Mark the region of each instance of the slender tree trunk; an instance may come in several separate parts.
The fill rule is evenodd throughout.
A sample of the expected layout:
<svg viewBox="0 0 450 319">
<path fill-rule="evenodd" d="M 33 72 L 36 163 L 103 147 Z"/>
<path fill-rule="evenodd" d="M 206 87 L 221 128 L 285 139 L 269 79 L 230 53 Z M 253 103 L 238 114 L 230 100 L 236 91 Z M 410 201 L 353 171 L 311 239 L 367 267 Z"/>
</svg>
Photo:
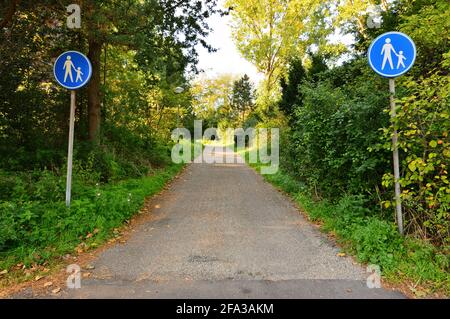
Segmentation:
<svg viewBox="0 0 450 319">
<path fill-rule="evenodd" d="M 87 89 L 88 101 L 88 121 L 89 125 L 88 132 L 88 137 L 90 141 L 97 140 L 99 133 L 100 129 L 101 117 L 101 98 L 100 94 L 101 80 L 101 63 L 102 43 L 96 39 L 91 38 L 89 41 L 89 47 L 88 58 L 90 59 L 92 66 L 92 76 Z"/>
</svg>

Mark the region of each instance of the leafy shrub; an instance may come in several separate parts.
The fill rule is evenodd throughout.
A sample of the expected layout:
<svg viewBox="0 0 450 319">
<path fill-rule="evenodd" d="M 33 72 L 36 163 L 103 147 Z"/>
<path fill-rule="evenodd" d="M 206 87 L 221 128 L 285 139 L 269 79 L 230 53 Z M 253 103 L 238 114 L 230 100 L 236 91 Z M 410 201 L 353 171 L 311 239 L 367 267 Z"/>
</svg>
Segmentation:
<svg viewBox="0 0 450 319">
<path fill-rule="evenodd" d="M 375 218 L 368 218 L 365 224 L 357 227 L 352 235 L 352 238 L 355 244 L 356 255 L 360 261 L 379 265 L 384 269 L 392 269 L 396 263 L 395 256 L 404 253 L 403 239 L 399 234 L 394 224 Z"/>
<path fill-rule="evenodd" d="M 14 189 L 17 183 L 17 177 L 11 174 L 9 174 L 5 171 L 0 169 L 0 200 L 6 200 L 11 198 L 14 192 Z"/>
<path fill-rule="evenodd" d="M 65 189 L 65 179 L 47 170 L 45 170 L 38 173 L 34 172 L 37 176 L 35 177 L 36 179 L 31 187 L 30 193 L 32 194 L 31 198 L 34 200 L 55 201 L 62 200 Z"/>
<path fill-rule="evenodd" d="M 366 207 L 367 200 L 364 196 L 360 195 L 348 195 L 343 197 L 334 205 L 332 211 L 331 209 L 333 222 L 332 221 L 333 228 L 338 234 L 346 238 L 352 235 L 356 227 L 365 224 L 366 218 L 370 213 L 370 210 Z"/>
<path fill-rule="evenodd" d="M 153 175 L 139 179 L 132 179 L 115 184 L 99 186 L 84 187 L 82 197 L 74 194 L 71 207 L 67 208 L 63 200 L 55 201 L 0 201 L 0 269 L 7 268 L 20 261 L 28 265 L 35 263 L 41 263 L 53 256 L 69 252 L 82 241 L 94 242 L 103 240 L 109 236 L 112 229 L 118 227 L 140 209 L 146 197 L 155 193 L 162 189 L 166 182 L 176 174 L 182 166 L 178 165 L 171 165 Z M 87 240 L 85 236 L 90 233 L 96 235 Z"/>
<path fill-rule="evenodd" d="M 386 89 L 386 84 L 373 74 L 368 73 L 365 60 L 361 59 L 354 61 L 346 66 L 327 71 L 319 76 L 319 80 L 315 82 L 305 82 L 300 87 L 299 93 L 302 97 L 302 104 L 295 107 L 294 118 L 289 122 L 293 123 L 288 131 L 282 134 L 281 148 L 282 160 L 282 165 L 294 173 L 296 177 L 305 182 L 318 194 L 330 198 L 338 198 L 343 192 L 353 194 L 374 194 L 386 167 L 389 167 L 390 159 L 388 152 L 382 149 L 371 152 L 367 150 L 379 141 L 379 128 L 388 123 L 389 118 L 382 110 L 387 107 L 387 96 L 378 92 L 376 88 Z"/>
<path fill-rule="evenodd" d="M 403 205 L 406 215 L 406 228 L 409 233 L 414 233 L 420 237 L 430 239 L 436 244 L 445 245 L 450 244 L 450 186 L 449 182 L 450 142 L 448 129 L 450 125 L 450 78 L 441 72 L 435 72 L 426 77 L 423 77 L 418 81 L 408 77 L 404 79 L 405 97 L 400 100 L 400 105 L 394 125 L 399 129 L 399 148 L 401 152 L 401 164 L 404 169 L 404 173 L 401 179 Z M 393 177 L 391 173 L 386 173 L 383 179 L 383 185 L 387 188 L 392 188 L 393 182 Z M 391 128 L 384 130 L 384 147 L 391 149 L 389 144 Z M 385 203 L 386 206 L 393 206 L 393 201 L 390 197 Z"/>
</svg>

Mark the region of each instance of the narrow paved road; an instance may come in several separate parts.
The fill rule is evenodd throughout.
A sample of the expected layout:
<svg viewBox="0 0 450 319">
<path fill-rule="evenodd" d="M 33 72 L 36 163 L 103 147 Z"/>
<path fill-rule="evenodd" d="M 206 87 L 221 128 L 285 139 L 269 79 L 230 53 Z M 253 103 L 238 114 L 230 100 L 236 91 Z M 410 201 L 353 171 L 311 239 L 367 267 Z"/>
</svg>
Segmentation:
<svg viewBox="0 0 450 319">
<path fill-rule="evenodd" d="M 402 298 L 401 294 L 383 289 L 367 289 L 365 269 L 353 263 L 351 258 L 337 256 L 339 250 L 323 235 L 306 221 L 290 201 L 266 182 L 255 171 L 243 164 L 191 164 L 168 190 L 154 200 L 160 206 L 150 213 L 155 215 L 152 221 L 139 226 L 126 243 L 117 245 L 103 252 L 93 264 L 95 268 L 90 279 L 82 279 L 82 289 L 63 290 L 60 297 L 67 298 L 300 298 Z M 231 151 L 216 151 L 215 156 L 233 156 Z"/>
</svg>

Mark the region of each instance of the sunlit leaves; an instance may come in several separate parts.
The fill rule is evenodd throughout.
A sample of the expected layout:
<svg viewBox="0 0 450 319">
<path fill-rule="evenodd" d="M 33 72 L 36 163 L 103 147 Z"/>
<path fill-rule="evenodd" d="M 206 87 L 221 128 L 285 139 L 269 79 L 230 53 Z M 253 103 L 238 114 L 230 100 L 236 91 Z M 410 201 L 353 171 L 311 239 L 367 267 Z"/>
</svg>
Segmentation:
<svg viewBox="0 0 450 319">
<path fill-rule="evenodd" d="M 304 56 L 311 41 L 310 35 L 314 33 L 312 29 L 307 27 L 314 20 L 314 13 L 322 8 L 319 0 L 295 0 L 291 1 L 281 0 L 274 1 L 270 0 L 227 0 L 226 5 L 232 8 L 231 13 L 233 20 L 232 28 L 234 38 L 238 48 L 245 58 L 255 65 L 259 71 L 265 75 L 264 90 L 269 99 L 279 94 L 279 86 L 278 82 L 287 65 L 289 59 L 295 55 Z"/>
</svg>

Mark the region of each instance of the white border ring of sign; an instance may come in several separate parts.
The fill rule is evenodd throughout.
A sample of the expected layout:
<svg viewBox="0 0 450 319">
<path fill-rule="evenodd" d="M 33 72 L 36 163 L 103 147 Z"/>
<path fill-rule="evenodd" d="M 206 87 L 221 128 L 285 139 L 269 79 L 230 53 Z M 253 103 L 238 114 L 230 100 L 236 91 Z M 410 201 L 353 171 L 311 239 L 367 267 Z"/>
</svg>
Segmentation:
<svg viewBox="0 0 450 319">
<path fill-rule="evenodd" d="M 413 66 L 415 62 L 417 54 L 417 51 L 416 46 L 413 40 L 407 35 L 401 32 L 393 31 L 385 33 L 384 33 L 377 37 L 371 44 L 368 51 L 368 56 L 367 56 L 370 67 L 378 74 L 384 77 L 389 78 L 395 78 L 400 76 L 409 71 Z M 403 36 L 407 38 L 411 43 L 413 47 L 414 56 L 412 62 L 411 62 L 409 67 L 404 70 L 400 73 L 395 75 L 391 75 L 385 74 L 379 71 L 374 67 L 370 58 L 372 49 L 374 45 L 381 38 L 389 34 L 398 34 Z"/>
<path fill-rule="evenodd" d="M 63 87 L 70 90 L 76 90 L 88 84 L 92 75 L 92 65 L 90 61 L 87 57 L 87 56 L 82 53 L 78 51 L 72 50 L 68 51 L 66 51 L 61 54 L 56 58 L 53 69 L 53 73 L 55 78 L 58 83 L 59 84 Z M 90 70 L 88 78 L 81 84 L 79 86 L 75 87 L 69 87 L 60 82 L 56 74 L 56 60 L 57 62 L 59 58 L 65 54 L 69 53 L 73 53 L 71 52 L 79 54 L 85 58 L 88 63 Z"/>
</svg>

